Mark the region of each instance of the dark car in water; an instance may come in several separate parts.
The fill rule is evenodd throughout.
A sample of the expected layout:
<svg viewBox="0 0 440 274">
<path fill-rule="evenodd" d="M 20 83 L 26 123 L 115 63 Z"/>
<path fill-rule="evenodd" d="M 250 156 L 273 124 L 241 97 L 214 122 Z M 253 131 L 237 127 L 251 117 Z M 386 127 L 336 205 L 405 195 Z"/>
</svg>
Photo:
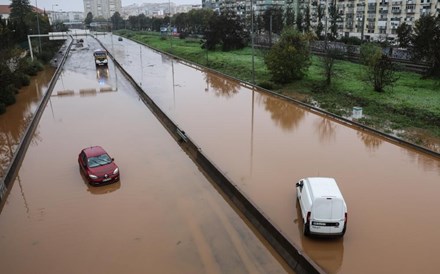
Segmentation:
<svg viewBox="0 0 440 274">
<path fill-rule="evenodd" d="M 93 185 L 101 185 L 108 184 L 119 181 L 120 178 L 119 169 L 115 162 L 103 148 L 99 146 L 94 146 L 83 149 L 78 156 L 78 162 L 81 170 L 90 184 Z"/>
</svg>

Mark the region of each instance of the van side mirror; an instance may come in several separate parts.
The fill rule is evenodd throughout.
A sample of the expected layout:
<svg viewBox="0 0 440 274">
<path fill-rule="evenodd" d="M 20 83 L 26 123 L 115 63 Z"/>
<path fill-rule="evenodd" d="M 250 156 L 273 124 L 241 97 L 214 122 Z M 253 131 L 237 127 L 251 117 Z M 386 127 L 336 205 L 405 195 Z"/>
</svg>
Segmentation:
<svg viewBox="0 0 440 274">
<path fill-rule="evenodd" d="M 301 187 L 302 189 L 303 185 L 303 181 L 300 181 L 296 183 L 296 185 L 297 187 Z"/>
</svg>

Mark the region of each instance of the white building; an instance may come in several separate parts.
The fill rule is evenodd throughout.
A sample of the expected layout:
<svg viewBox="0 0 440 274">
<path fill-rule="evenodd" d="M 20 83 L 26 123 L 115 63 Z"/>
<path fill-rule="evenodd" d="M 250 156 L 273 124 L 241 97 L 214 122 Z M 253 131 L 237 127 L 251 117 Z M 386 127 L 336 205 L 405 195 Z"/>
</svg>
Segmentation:
<svg viewBox="0 0 440 274">
<path fill-rule="evenodd" d="M 91 12 L 94 18 L 101 17 L 105 19 L 108 19 L 112 17 L 115 12 L 117 12 L 121 13 L 121 0 L 83 0 L 84 6 L 84 13 L 86 17 L 89 12 Z"/>
<path fill-rule="evenodd" d="M 317 14 L 318 6 L 320 6 L 324 14 L 321 22 L 325 25 L 327 10 L 332 4 L 336 6 L 339 17 L 337 24 L 339 36 L 353 36 L 376 40 L 383 40 L 389 38 L 395 38 L 398 26 L 404 22 L 411 25 L 423 15 L 438 15 L 440 11 L 440 5 L 439 0 L 336 0 L 253 0 L 252 5 L 256 15 L 262 14 L 267 8 L 280 8 L 284 10 L 289 6 L 292 7 L 295 13 L 295 18 L 301 13 L 304 19 L 307 8 L 310 10 L 311 27 L 315 29 L 318 23 Z M 202 0 L 203 8 L 209 8 L 219 12 L 224 8 L 231 8 L 237 11 L 238 15 L 249 14 L 251 9 L 251 0 Z M 329 27 L 330 22 L 326 22 Z"/>
</svg>

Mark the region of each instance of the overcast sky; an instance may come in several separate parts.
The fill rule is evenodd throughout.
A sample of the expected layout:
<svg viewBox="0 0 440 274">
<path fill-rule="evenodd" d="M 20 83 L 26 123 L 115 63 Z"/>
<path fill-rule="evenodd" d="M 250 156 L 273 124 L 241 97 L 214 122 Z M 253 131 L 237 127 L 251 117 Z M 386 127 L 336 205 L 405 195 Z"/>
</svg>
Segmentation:
<svg viewBox="0 0 440 274">
<path fill-rule="evenodd" d="M 45 9 L 51 12 L 52 8 L 56 11 L 62 10 L 63 11 L 84 11 L 83 2 L 82 0 L 29 0 L 30 4 L 34 6 L 38 6 L 40 9 Z M 146 3 L 169 3 L 169 0 L 122 0 L 121 1 L 123 7 L 135 3 L 139 4 Z M 170 0 L 177 5 L 188 4 L 201 4 L 202 0 Z M 0 0 L 0 5 L 8 5 L 12 2 L 9 0 Z"/>
</svg>

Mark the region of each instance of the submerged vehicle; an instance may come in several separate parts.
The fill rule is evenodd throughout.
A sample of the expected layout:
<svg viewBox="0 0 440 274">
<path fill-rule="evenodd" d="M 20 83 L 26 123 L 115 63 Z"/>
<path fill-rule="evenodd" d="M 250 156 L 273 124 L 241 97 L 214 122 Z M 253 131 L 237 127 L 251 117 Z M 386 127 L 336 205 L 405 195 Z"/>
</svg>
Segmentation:
<svg viewBox="0 0 440 274">
<path fill-rule="evenodd" d="M 300 205 L 302 218 L 304 222 L 303 231 L 304 235 L 308 236 L 312 234 L 317 235 L 338 236 L 342 236 L 345 234 L 347 225 L 347 207 L 343 197 L 339 189 L 335 179 L 322 177 L 310 177 L 299 180 L 296 184 L 297 199 Z"/>
<path fill-rule="evenodd" d="M 98 49 L 94 51 L 93 56 L 94 54 L 95 64 L 97 66 L 107 66 L 108 64 L 108 62 L 107 51 L 102 49 Z"/>
<path fill-rule="evenodd" d="M 78 156 L 78 162 L 81 170 L 84 174 L 91 185 L 100 185 L 107 184 L 119 181 L 120 177 L 119 169 L 115 162 L 103 148 L 99 146 L 94 146 L 83 149 Z"/>
</svg>

